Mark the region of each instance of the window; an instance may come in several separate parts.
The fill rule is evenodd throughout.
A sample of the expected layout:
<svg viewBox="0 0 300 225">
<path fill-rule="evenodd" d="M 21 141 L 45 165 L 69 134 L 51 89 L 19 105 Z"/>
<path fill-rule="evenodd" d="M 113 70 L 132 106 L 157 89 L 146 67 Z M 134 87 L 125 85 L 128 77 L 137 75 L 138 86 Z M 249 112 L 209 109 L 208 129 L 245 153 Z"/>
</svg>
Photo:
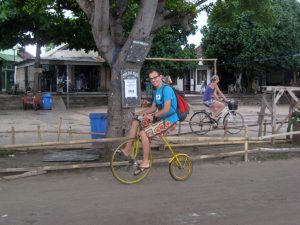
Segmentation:
<svg viewBox="0 0 300 225">
<path fill-rule="evenodd" d="M 202 80 L 203 81 L 206 81 L 207 79 L 207 71 L 205 70 L 197 70 L 197 85 L 201 85 Z"/>
</svg>

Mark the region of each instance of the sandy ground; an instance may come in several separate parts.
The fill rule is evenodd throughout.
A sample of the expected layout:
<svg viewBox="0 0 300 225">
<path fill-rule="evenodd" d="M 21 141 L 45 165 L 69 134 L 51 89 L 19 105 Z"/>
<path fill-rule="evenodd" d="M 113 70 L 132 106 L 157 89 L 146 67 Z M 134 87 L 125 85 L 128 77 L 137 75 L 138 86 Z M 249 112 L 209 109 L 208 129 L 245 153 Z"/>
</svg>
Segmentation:
<svg viewBox="0 0 300 225">
<path fill-rule="evenodd" d="M 195 162 L 193 173 L 189 180 L 182 182 L 176 182 L 170 176 L 166 166 L 155 166 L 148 177 L 138 184 L 129 186 L 121 184 L 114 179 L 108 169 L 65 171 L 55 172 L 33 177 L 8 181 L 0 181 L 0 225 L 51 225 L 55 224 L 74 225 L 106 225 L 111 224 L 118 225 L 125 224 L 138 225 L 142 224 L 157 225 L 270 225 L 300 225 L 300 159 L 291 159 L 276 161 L 224 164 Z"/>
<path fill-rule="evenodd" d="M 20 133 L 16 134 L 15 141 L 16 144 L 34 143 L 39 141 L 37 133 L 38 127 L 39 126 L 41 130 L 48 130 L 57 131 L 59 127 L 66 131 L 69 129 L 87 132 L 91 131 L 89 113 L 107 113 L 107 107 L 98 107 L 96 108 L 89 108 L 69 110 L 62 109 L 58 110 L 41 110 L 37 111 L 29 110 L 25 111 L 21 110 L 9 111 L 4 110 L 0 112 L 0 145 L 12 144 L 12 136 L 4 131 L 11 131 L 12 127 L 17 131 L 31 130 L 37 132 L 33 133 Z M 245 117 L 245 124 L 253 124 L 257 123 L 258 115 L 260 108 L 259 106 L 244 106 L 240 106 L 238 111 Z M 58 134 L 41 134 L 42 141 L 58 141 Z M 278 118 L 284 117 L 288 112 L 288 105 L 280 105 L 278 108 Z M 81 134 L 79 135 L 73 135 L 72 140 L 91 139 L 91 136 L 87 134 Z M 216 130 L 209 133 L 208 136 L 222 135 L 224 134 L 223 130 Z M 69 134 L 60 134 L 59 139 L 60 141 L 69 140 Z M 203 109 L 203 106 L 196 106 L 191 109 L 190 116 L 195 111 Z M 183 127 L 182 132 L 191 132 L 189 127 L 186 123 Z M 257 136 L 257 131 L 256 127 L 250 135 Z"/>
</svg>

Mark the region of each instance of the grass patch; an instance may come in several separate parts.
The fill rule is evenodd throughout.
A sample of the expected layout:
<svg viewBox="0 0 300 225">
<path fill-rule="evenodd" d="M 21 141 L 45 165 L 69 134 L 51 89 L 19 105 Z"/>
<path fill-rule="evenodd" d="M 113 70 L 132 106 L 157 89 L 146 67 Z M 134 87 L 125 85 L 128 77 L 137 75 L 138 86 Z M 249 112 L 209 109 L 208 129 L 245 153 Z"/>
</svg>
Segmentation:
<svg viewBox="0 0 300 225">
<path fill-rule="evenodd" d="M 291 158 L 292 157 L 288 154 L 290 153 L 259 153 L 254 156 L 256 161 L 260 161 L 277 160 L 287 160 Z"/>
<path fill-rule="evenodd" d="M 15 154 L 15 151 L 13 150 L 0 149 L 0 158 L 5 158 L 9 156 L 10 155 Z"/>
</svg>

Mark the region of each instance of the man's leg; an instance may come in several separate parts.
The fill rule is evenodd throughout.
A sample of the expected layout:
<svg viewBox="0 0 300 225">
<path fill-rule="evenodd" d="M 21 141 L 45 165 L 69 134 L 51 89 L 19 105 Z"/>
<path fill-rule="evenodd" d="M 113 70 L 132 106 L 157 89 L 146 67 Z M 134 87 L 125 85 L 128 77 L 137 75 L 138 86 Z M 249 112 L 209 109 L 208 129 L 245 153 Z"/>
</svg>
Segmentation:
<svg viewBox="0 0 300 225">
<path fill-rule="evenodd" d="M 134 138 L 136 136 L 138 127 L 139 126 L 139 122 L 135 120 L 133 120 L 132 125 L 129 132 L 128 137 L 130 138 Z M 127 156 L 129 156 L 131 147 L 132 147 L 132 141 L 129 141 L 125 146 L 125 148 L 121 151 Z"/>
<path fill-rule="evenodd" d="M 143 159 L 140 165 L 140 167 L 146 168 L 150 166 L 149 158 L 150 148 L 150 143 L 148 138 L 144 130 L 143 129 L 140 133 L 141 143 L 142 141 L 143 155 Z"/>
</svg>

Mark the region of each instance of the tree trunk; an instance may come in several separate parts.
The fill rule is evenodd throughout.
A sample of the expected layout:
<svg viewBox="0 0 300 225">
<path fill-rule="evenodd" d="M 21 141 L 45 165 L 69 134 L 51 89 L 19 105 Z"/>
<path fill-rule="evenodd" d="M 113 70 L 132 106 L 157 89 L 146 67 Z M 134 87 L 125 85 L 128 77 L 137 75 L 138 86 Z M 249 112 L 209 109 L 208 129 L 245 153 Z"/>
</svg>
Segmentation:
<svg viewBox="0 0 300 225">
<path fill-rule="evenodd" d="M 111 65 L 111 80 L 109 93 L 108 98 L 108 109 L 107 113 L 108 129 L 106 133 L 106 137 L 123 137 L 127 135 L 129 130 L 131 126 L 132 119 L 130 114 L 135 111 L 135 108 L 122 108 L 122 81 L 121 76 L 122 70 L 130 70 L 141 71 L 142 63 L 131 63 L 127 62 L 124 58 L 123 53 L 120 53 L 118 59 L 115 64 Z M 105 157 L 109 157 L 111 155 L 109 154 L 119 143 L 111 143 L 108 145 L 106 145 L 105 152 Z M 126 50 L 121 52 L 127 52 Z"/>
<path fill-rule="evenodd" d="M 36 56 L 34 66 L 34 73 L 33 86 L 33 90 L 34 92 L 41 91 L 41 83 L 42 69 L 40 63 L 41 45 L 38 41 L 37 43 L 36 50 Z"/>
</svg>

